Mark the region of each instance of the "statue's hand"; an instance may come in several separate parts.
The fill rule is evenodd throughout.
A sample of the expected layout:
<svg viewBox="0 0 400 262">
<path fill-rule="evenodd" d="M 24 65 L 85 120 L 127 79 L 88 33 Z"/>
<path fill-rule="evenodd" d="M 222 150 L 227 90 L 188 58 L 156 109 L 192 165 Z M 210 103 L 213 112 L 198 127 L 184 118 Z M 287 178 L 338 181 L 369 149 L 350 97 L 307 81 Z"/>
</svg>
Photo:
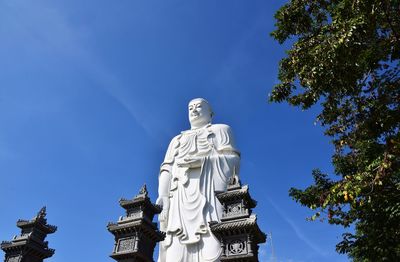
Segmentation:
<svg viewBox="0 0 400 262">
<path fill-rule="evenodd" d="M 186 158 L 185 157 L 184 162 L 177 163 L 178 167 L 195 168 L 201 167 L 203 160 L 202 162 L 202 158 Z"/>
<path fill-rule="evenodd" d="M 156 204 L 162 206 L 162 211 L 159 216 L 159 221 L 162 222 L 166 222 L 168 219 L 168 215 L 169 211 L 170 201 L 168 196 L 165 196 L 161 197 L 161 196 L 156 200 Z"/>
</svg>

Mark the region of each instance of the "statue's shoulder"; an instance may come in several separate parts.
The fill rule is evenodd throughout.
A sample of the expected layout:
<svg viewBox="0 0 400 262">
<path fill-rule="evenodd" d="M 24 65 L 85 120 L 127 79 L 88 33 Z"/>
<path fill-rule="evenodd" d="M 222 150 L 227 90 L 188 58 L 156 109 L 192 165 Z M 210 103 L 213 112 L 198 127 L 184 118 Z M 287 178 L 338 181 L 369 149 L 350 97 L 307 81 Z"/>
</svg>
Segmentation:
<svg viewBox="0 0 400 262">
<path fill-rule="evenodd" d="M 177 135 L 171 139 L 170 145 L 171 144 L 178 143 L 180 138 L 182 137 L 182 134 L 179 134 Z"/>
<path fill-rule="evenodd" d="M 229 151 L 238 152 L 235 148 L 234 136 L 231 130 L 231 127 L 225 124 L 214 124 L 210 127 L 211 129 L 212 130 L 208 129 L 215 135 L 215 141 L 217 144 L 216 146 L 217 150 L 224 151 Z"/>
<path fill-rule="evenodd" d="M 223 124 L 212 124 L 210 127 L 212 131 L 226 132 L 230 133 L 231 131 L 231 127 L 229 125 Z"/>
<path fill-rule="evenodd" d="M 174 141 L 179 140 L 179 139 L 182 135 L 183 134 L 179 134 L 175 136 L 174 136 L 171 141 Z"/>
<path fill-rule="evenodd" d="M 179 134 L 177 135 L 171 139 L 170 143 L 169 144 L 168 150 L 175 148 L 179 145 L 179 140 L 182 135 L 183 134 Z"/>
</svg>

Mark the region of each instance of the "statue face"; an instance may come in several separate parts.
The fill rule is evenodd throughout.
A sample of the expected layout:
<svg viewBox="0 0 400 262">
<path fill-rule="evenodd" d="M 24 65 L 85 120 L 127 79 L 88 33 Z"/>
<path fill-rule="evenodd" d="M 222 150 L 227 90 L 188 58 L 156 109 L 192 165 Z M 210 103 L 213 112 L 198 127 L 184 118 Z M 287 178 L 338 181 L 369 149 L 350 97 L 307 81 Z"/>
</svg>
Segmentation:
<svg viewBox="0 0 400 262">
<path fill-rule="evenodd" d="M 211 118 L 212 112 L 210 107 L 207 102 L 204 101 L 200 99 L 194 99 L 189 103 L 188 110 L 188 114 L 190 123 L 192 127 L 201 127 L 211 122 Z"/>
</svg>

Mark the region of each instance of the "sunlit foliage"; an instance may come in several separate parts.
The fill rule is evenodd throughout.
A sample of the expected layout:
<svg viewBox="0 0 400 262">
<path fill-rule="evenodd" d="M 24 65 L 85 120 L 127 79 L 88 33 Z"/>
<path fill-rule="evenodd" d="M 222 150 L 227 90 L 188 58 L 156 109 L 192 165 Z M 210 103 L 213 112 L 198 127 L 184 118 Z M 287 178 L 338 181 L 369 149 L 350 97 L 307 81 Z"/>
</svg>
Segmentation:
<svg viewBox="0 0 400 262">
<path fill-rule="evenodd" d="M 307 109 L 316 104 L 321 104 L 321 111 L 316 120 L 325 128 L 325 134 L 331 138 L 335 148 L 332 160 L 336 176 L 329 176 L 318 170 L 313 170 L 314 183 L 305 189 L 291 188 L 289 195 L 301 204 L 315 210 L 312 220 L 319 219 L 326 220 L 330 223 L 348 227 L 354 224 L 355 232 L 350 230 L 336 246 L 338 252 L 347 254 L 355 261 L 400 261 L 400 106 L 400 1 L 392 0 L 375 1 L 371 0 L 292 0 L 275 13 L 276 29 L 271 35 L 281 43 L 287 42 L 293 44 L 279 64 L 279 77 L 280 83 L 275 86 L 269 100 L 277 103 L 285 101 L 291 105 Z"/>
</svg>

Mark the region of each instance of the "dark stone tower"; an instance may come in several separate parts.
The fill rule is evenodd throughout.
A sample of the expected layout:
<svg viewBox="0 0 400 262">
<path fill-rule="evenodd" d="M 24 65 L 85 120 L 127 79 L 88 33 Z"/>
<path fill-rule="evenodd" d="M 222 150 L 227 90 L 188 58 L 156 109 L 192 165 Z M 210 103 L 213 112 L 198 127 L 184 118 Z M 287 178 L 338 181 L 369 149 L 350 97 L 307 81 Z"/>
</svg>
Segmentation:
<svg viewBox="0 0 400 262">
<path fill-rule="evenodd" d="M 153 262 L 153 254 L 156 243 L 163 240 L 164 236 L 157 228 L 157 224 L 153 222 L 154 215 L 160 213 L 161 209 L 159 206 L 152 204 L 148 196 L 148 193 L 145 185 L 144 185 L 137 196 L 131 200 L 121 199 L 119 202 L 121 206 L 126 210 L 126 215 L 121 217 L 117 223 L 109 223 L 107 228 L 115 237 L 115 244 L 113 252 L 110 256 L 118 262 Z"/>
<path fill-rule="evenodd" d="M 211 230 L 221 243 L 222 252 L 221 261 L 241 262 L 254 261 L 258 261 L 258 244 L 266 242 L 266 235 L 259 229 L 257 222 L 256 215 L 252 213 L 252 209 L 257 205 L 256 201 L 252 199 L 249 193 L 249 189 L 247 185 L 242 186 L 238 177 L 235 173 L 231 178 L 228 185 L 227 191 L 218 194 L 217 197 L 223 206 L 223 214 L 220 222 L 214 222 L 210 223 Z"/>
<path fill-rule="evenodd" d="M 17 220 L 17 226 L 21 229 L 21 233 L 19 236 L 15 236 L 11 241 L 3 241 L 1 244 L 1 249 L 6 253 L 5 258 L 5 262 L 41 262 L 45 259 L 51 257 L 56 250 L 48 248 L 48 242 L 44 241 L 47 235 L 54 233 L 58 227 L 47 224 L 46 213 L 46 209 L 44 206 L 32 220 Z"/>
</svg>

